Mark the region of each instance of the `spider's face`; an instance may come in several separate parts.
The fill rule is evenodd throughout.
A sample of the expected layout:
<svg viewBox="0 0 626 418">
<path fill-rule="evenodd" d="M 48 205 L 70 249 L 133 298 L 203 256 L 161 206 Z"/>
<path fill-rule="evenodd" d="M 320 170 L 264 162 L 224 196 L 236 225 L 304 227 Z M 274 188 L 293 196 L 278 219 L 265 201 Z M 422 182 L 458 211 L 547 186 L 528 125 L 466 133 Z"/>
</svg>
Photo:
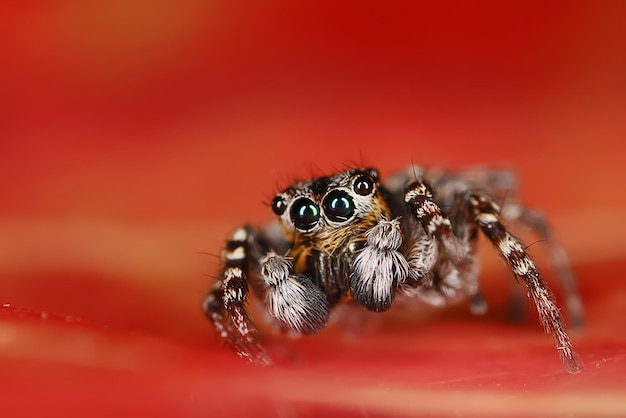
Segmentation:
<svg viewBox="0 0 626 418">
<path fill-rule="evenodd" d="M 372 168 L 364 170 L 352 170 L 329 177 L 321 177 L 309 181 L 297 183 L 276 196 L 272 203 L 273 212 L 279 216 L 286 233 L 293 236 L 293 241 L 304 240 L 312 246 L 330 253 L 349 242 L 363 240 L 364 232 L 377 223 L 381 216 L 389 216 L 389 209 L 380 193 L 378 172 Z"/>
</svg>

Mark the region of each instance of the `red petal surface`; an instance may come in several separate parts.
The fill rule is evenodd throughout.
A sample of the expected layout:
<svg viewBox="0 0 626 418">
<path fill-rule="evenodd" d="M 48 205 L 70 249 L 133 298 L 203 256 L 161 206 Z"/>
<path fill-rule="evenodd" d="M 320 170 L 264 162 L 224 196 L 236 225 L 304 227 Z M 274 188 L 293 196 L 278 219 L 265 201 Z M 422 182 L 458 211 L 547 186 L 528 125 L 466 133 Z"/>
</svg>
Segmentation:
<svg viewBox="0 0 626 418">
<path fill-rule="evenodd" d="M 100 0 L 6 4 L 0 16 L 2 63 L 0 70 L 0 305 L 0 411 L 7 416 L 626 416 L 626 285 L 622 277 L 626 264 L 624 138 L 626 134 L 626 50 L 625 7 L 619 2 L 422 4 L 409 7 L 389 4 L 375 8 L 358 3 L 346 5 L 224 4 L 191 0 L 114 2 Z M 375 165 L 386 175 L 412 162 L 452 168 L 480 164 L 506 164 L 518 169 L 523 197 L 530 206 L 544 209 L 571 258 L 585 304 L 587 323 L 572 336 L 586 368 L 574 377 L 563 369 L 549 337 L 542 333 L 531 308 L 523 325 L 510 320 L 511 275 L 484 244 L 482 277 L 491 311 L 484 317 L 472 317 L 462 305 L 443 310 L 395 308 L 385 315 L 354 312 L 357 331 L 332 326 L 317 336 L 294 341 L 268 338 L 268 346 L 281 365 L 274 368 L 249 367 L 219 345 L 202 313 L 201 302 L 211 283 L 202 273 L 216 274 L 219 259 L 196 256 L 200 250 L 218 254 L 225 235 L 244 222 L 263 222 L 272 218 L 266 203 L 276 190 L 295 179 L 350 164 Z M 561 294 L 540 242 L 531 248 L 557 295 Z"/>
</svg>

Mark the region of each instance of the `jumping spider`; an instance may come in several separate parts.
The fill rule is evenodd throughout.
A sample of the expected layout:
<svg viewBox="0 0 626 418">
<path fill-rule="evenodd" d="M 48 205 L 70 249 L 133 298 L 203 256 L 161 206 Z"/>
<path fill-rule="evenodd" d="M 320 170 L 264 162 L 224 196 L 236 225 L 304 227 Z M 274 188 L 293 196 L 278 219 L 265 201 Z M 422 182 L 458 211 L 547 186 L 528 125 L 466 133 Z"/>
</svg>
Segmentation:
<svg viewBox="0 0 626 418">
<path fill-rule="evenodd" d="M 382 184 L 376 169 L 353 169 L 333 175 L 295 183 L 276 196 L 271 205 L 283 232 L 278 234 L 248 226 L 239 228 L 230 236 L 222 253 L 223 271 L 204 303 L 204 310 L 222 339 L 241 356 L 254 363 L 271 364 L 245 306 L 249 284 L 259 297 L 264 297 L 267 310 L 283 331 L 307 335 L 318 333 L 326 326 L 330 310 L 342 301 L 354 300 L 370 311 L 382 312 L 390 308 L 396 296 L 409 295 L 434 305 L 441 305 L 464 297 L 469 299 L 471 310 L 477 313 L 486 310 L 486 305 L 479 289 L 474 251 L 479 229 L 490 240 L 516 277 L 525 284 L 546 332 L 551 334 L 563 364 L 570 373 L 580 372 L 582 364 L 573 348 L 555 299 L 521 242 L 508 232 L 503 223 L 504 219 L 530 227 L 546 241 L 567 296 L 567 304 L 574 323 L 582 321 L 582 308 L 565 253 L 556 241 L 542 216 L 522 206 L 513 194 L 516 178 L 508 171 L 467 170 L 455 174 L 412 166 Z M 495 201 L 504 201 L 503 210 Z"/>
</svg>

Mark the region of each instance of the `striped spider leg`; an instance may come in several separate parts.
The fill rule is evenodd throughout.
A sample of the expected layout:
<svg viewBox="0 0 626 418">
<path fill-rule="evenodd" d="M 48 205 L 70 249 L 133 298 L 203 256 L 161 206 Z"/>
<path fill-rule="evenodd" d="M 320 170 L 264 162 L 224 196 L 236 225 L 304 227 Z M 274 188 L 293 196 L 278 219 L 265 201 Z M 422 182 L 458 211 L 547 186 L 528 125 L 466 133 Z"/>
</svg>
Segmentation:
<svg viewBox="0 0 626 418">
<path fill-rule="evenodd" d="M 251 319 L 246 307 L 249 287 L 253 287 L 257 292 L 265 296 L 265 303 L 271 316 L 290 331 L 306 335 L 316 333 L 324 327 L 328 319 L 328 304 L 325 296 L 306 275 L 293 274 L 291 260 L 287 257 L 278 255 L 275 251 L 269 248 L 266 239 L 252 227 L 243 227 L 236 230 L 231 236 L 221 254 L 223 269 L 222 275 L 206 298 L 203 305 L 206 315 L 212 322 L 221 340 L 232 348 L 242 357 L 252 363 L 266 365 L 273 363 L 260 343 L 259 334 Z"/>
<path fill-rule="evenodd" d="M 492 242 L 516 276 L 522 278 L 539 313 L 540 320 L 546 332 L 552 335 L 563 364 L 570 373 L 578 373 L 582 367 L 582 362 L 574 351 L 561 314 L 554 297 L 519 240 L 513 237 L 503 226 L 498 205 L 486 193 L 465 191 L 459 217 L 455 217 L 455 225 L 444 214 L 434 199 L 432 189 L 426 182 L 419 180 L 408 186 L 405 196 L 405 201 L 427 234 L 438 242 L 443 252 L 439 257 L 439 268 L 434 267 L 434 274 L 427 275 L 420 281 L 412 282 L 412 288 L 405 288 L 407 293 L 418 296 L 430 303 L 437 305 L 445 303 L 445 298 L 452 298 L 458 294 L 465 292 L 470 295 L 473 311 L 481 311 L 486 305 L 479 291 L 471 256 L 473 251 L 477 227 Z M 568 296 L 568 303 L 574 322 L 580 325 L 583 315 L 579 296 L 576 291 L 565 253 L 555 240 L 543 217 L 538 213 L 522 207 L 519 203 L 513 202 L 515 219 L 537 231 L 546 239 L 557 270 Z M 415 253 L 423 258 L 424 250 L 423 244 Z M 411 259 L 416 256 L 410 252 L 407 257 Z"/>
<path fill-rule="evenodd" d="M 499 214 L 500 209 L 493 200 L 483 193 L 471 193 L 468 199 L 474 221 L 481 229 L 484 234 L 492 243 L 505 260 L 509 267 L 517 277 L 521 278 L 528 289 L 531 298 L 537 308 L 541 322 L 546 332 L 552 335 L 562 362 L 570 373 L 579 373 L 582 368 L 582 363 L 578 356 L 573 349 L 570 338 L 565 329 L 564 320 L 556 303 L 556 299 L 545 283 L 535 264 L 518 239 L 512 236 L 503 225 Z"/>
</svg>

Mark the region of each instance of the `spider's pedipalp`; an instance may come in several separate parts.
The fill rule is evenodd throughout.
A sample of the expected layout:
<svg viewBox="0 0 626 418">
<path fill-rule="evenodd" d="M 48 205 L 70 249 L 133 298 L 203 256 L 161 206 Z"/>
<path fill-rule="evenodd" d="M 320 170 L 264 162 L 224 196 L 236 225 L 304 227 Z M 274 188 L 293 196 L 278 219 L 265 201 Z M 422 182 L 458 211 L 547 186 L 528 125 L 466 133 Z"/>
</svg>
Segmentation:
<svg viewBox="0 0 626 418">
<path fill-rule="evenodd" d="M 292 264 L 287 258 L 270 251 L 260 261 L 260 273 L 267 286 L 266 293 L 266 304 L 270 314 L 288 327 L 288 329 L 304 335 L 312 335 L 322 330 L 328 321 L 329 308 L 326 296 L 319 287 L 315 285 L 309 277 L 299 274 L 292 274 Z"/>
<path fill-rule="evenodd" d="M 399 220 L 388 221 L 383 216 L 374 227 L 367 232 L 367 245 L 358 253 L 354 266 L 354 271 L 350 279 L 353 296 L 365 307 L 369 310 L 380 312 L 389 309 L 393 301 L 396 286 L 405 281 L 409 273 L 409 264 L 402 254 L 398 251 L 402 243 L 402 235 Z"/>
</svg>

